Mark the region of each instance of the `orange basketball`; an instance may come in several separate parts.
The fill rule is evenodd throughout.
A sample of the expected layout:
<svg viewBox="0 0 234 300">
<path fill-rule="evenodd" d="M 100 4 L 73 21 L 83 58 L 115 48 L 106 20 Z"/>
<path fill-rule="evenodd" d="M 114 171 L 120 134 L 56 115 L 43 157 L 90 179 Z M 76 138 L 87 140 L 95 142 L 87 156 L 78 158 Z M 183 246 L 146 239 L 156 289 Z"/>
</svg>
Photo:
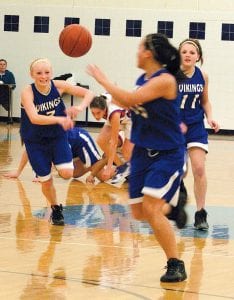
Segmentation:
<svg viewBox="0 0 234 300">
<path fill-rule="evenodd" d="M 59 45 L 64 54 L 65 54 L 71 57 L 79 57 L 85 55 L 90 49 L 92 45 L 92 38 L 91 34 L 86 27 L 82 26 L 78 24 L 73 24 L 66 26 L 61 32 L 59 38 Z"/>
</svg>

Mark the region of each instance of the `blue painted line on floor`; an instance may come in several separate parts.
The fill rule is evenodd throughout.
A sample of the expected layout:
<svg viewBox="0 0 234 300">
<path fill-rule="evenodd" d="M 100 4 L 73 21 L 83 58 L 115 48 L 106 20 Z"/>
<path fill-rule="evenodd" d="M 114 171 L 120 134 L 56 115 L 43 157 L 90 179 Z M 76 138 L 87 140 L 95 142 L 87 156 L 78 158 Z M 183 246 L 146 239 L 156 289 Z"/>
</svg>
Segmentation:
<svg viewBox="0 0 234 300">
<path fill-rule="evenodd" d="M 111 230 L 117 230 L 125 232 L 130 232 L 142 234 L 153 234 L 151 227 L 145 222 L 140 222 L 135 220 L 131 217 L 130 208 L 128 205 L 113 204 L 97 205 L 90 204 L 86 205 L 64 206 L 63 211 L 65 222 L 65 224 L 82 228 L 101 228 Z M 179 234 L 183 237 L 211 238 L 214 239 L 234 239 L 234 207 L 227 207 L 213 206 L 207 207 L 208 215 L 209 231 L 204 231 L 196 230 L 193 226 L 195 210 L 194 206 L 189 205 L 185 208 L 188 214 L 188 223 L 184 229 L 179 230 Z M 46 214 L 46 207 L 42 210 L 35 211 L 33 215 L 39 218 L 47 218 L 48 214 Z"/>
</svg>

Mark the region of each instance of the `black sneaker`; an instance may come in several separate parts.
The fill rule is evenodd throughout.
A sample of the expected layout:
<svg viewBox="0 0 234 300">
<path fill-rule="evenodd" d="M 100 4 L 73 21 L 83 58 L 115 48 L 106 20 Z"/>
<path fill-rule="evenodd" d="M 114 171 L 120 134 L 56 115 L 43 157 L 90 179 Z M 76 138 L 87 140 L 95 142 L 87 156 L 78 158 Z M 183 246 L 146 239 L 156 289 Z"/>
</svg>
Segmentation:
<svg viewBox="0 0 234 300">
<path fill-rule="evenodd" d="M 179 199 L 182 199 L 180 200 L 185 202 L 184 206 L 187 202 L 188 196 L 187 190 L 184 184 L 183 180 L 182 179 L 180 186 L 179 195 Z"/>
<path fill-rule="evenodd" d="M 187 198 L 186 201 L 183 197 L 179 197 L 178 202 L 176 207 L 172 206 L 171 207 L 171 211 L 169 215 L 167 215 L 167 217 L 170 221 L 171 220 L 175 221 L 177 228 L 180 229 L 184 228 L 187 222 L 187 214 L 184 208 L 187 203 Z"/>
<path fill-rule="evenodd" d="M 202 209 L 196 212 L 195 215 L 195 220 L 194 227 L 199 230 L 208 230 L 209 226 L 207 222 L 207 214 L 206 210 L 202 208 Z"/>
<path fill-rule="evenodd" d="M 51 224 L 54 225 L 62 225 L 63 227 L 64 223 L 64 218 L 62 212 L 63 208 L 61 203 L 60 205 L 53 205 L 51 206 L 52 210 L 51 217 L 50 215 Z"/>
<path fill-rule="evenodd" d="M 160 279 L 161 282 L 180 282 L 186 280 L 187 276 L 185 269 L 184 262 L 181 260 L 175 258 L 171 258 L 167 261 L 167 265 L 166 267 L 167 271 L 166 272 Z"/>
</svg>

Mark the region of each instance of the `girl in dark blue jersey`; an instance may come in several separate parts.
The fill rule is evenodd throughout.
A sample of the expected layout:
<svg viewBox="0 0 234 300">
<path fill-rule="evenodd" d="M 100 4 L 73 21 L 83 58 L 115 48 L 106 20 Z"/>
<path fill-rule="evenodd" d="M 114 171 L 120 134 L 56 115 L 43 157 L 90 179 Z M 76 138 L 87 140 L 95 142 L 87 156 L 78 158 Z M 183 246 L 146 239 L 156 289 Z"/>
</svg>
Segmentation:
<svg viewBox="0 0 234 300">
<path fill-rule="evenodd" d="M 75 127 L 67 131 L 69 145 L 70 145 L 72 153 L 74 169 L 73 172 L 73 177 L 78 178 L 89 172 L 91 173 L 86 177 L 86 183 L 95 183 L 95 177 L 101 181 L 105 181 L 106 177 L 104 173 L 105 167 L 107 163 L 108 159 L 101 156 L 96 146 L 94 141 L 88 131 L 83 128 Z M 28 162 L 28 158 L 26 150 L 24 149 L 18 166 L 16 170 L 3 174 L 7 178 L 18 178 L 21 174 L 24 168 Z M 110 175 L 111 177 L 116 173 L 114 168 Z M 34 182 L 38 181 L 37 177 L 33 179 Z"/>
<path fill-rule="evenodd" d="M 172 46 L 164 35 L 158 34 L 148 34 L 140 43 L 137 54 L 138 67 L 145 71 L 136 81 L 136 89 L 132 91 L 123 90 L 110 81 L 106 76 L 97 66 L 89 65 L 86 71 L 92 76 L 108 91 L 119 104 L 131 109 L 132 126 L 131 139 L 134 145 L 131 161 L 131 171 L 129 181 L 130 203 L 133 215 L 136 219 L 148 221 L 152 228 L 158 241 L 165 252 L 167 259 L 167 271 L 161 278 L 161 282 L 176 282 L 185 280 L 187 276 L 185 270 L 184 263 L 178 256 L 174 231 L 166 216 L 173 206 L 173 217 L 180 228 L 184 226 L 186 221 L 186 215 L 183 207 L 178 202 L 179 187 L 183 171 L 185 153 L 184 138 L 180 128 L 179 99 L 177 94 L 178 88 L 175 76 L 179 79 L 180 71 L 180 59 L 178 51 Z"/>
<path fill-rule="evenodd" d="M 73 127 L 72 117 L 89 105 L 94 96 L 93 92 L 78 86 L 74 86 L 65 81 L 59 80 L 52 80 L 52 69 L 51 64 L 46 58 L 37 59 L 31 63 L 30 70 L 30 74 L 35 82 L 27 86 L 22 90 L 21 97 L 21 136 L 23 140 L 31 166 L 41 182 L 42 192 L 51 206 L 52 210 L 51 218 L 52 224 L 61 225 L 65 224 L 62 212 L 62 207 L 57 204 L 56 193 L 51 174 L 51 169 L 52 163 L 56 168 L 60 176 L 66 179 L 71 178 L 73 174 L 73 165 L 71 148 L 70 148 L 66 131 Z M 83 101 L 79 107 L 71 107 L 66 111 L 64 103 L 61 97 L 65 93 L 70 94 L 75 96 L 84 97 Z"/>
<path fill-rule="evenodd" d="M 181 95 L 181 106 L 180 104 L 182 122 L 186 125 L 187 129 L 185 136 L 186 144 L 191 163 L 192 170 L 194 178 L 194 191 L 197 207 L 197 211 L 195 214 L 195 221 L 194 225 L 196 229 L 208 230 L 207 213 L 205 209 L 205 201 L 207 186 L 207 182 L 205 170 L 205 162 L 206 154 L 208 151 L 208 134 L 204 124 L 204 118 L 206 117 L 208 125 L 217 133 L 219 129 L 219 124 L 213 120 L 211 104 L 208 97 L 208 76 L 196 66 L 197 61 L 203 63 L 202 50 L 199 40 L 187 39 L 182 41 L 179 47 L 181 58 L 181 68 L 188 78 L 179 84 L 179 91 Z"/>
</svg>

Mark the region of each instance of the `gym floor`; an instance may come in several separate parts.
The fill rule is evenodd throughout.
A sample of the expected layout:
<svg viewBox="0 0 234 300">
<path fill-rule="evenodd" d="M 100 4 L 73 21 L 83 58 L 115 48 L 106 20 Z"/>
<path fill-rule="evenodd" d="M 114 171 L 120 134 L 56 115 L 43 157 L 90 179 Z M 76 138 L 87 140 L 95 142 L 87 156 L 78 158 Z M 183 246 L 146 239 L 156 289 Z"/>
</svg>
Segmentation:
<svg viewBox="0 0 234 300">
<path fill-rule="evenodd" d="M 234 200 L 234 161 L 232 157 L 234 152 L 234 137 L 210 136 L 209 154 L 207 156 L 207 172 L 208 182 L 207 205 L 209 228 L 207 232 L 198 231 L 193 228 L 194 216 L 196 208 L 193 193 L 193 180 L 190 167 L 185 183 L 189 193 L 189 202 L 187 208 L 189 219 L 186 228 L 179 230 L 175 228 L 180 257 L 185 261 L 188 277 L 185 282 L 173 284 L 160 284 L 160 277 L 165 271 L 166 259 L 163 252 L 155 240 L 150 228 L 146 223 L 133 220 L 127 204 L 127 182 L 118 188 L 103 182 L 93 186 L 86 185 L 83 180 L 63 180 L 54 173 L 58 199 L 64 205 L 65 227 L 53 226 L 48 222 L 50 211 L 42 194 L 39 183 L 32 182 L 33 174 L 29 164 L 25 169 L 19 179 L 5 179 L 3 173 L 16 169 L 22 152 L 18 124 L 8 125 L 0 123 L 0 277 L 0 299 L 70 299 L 125 299 L 195 300 L 234 299 Z M 98 129 L 88 128 L 95 139 Z"/>
</svg>

